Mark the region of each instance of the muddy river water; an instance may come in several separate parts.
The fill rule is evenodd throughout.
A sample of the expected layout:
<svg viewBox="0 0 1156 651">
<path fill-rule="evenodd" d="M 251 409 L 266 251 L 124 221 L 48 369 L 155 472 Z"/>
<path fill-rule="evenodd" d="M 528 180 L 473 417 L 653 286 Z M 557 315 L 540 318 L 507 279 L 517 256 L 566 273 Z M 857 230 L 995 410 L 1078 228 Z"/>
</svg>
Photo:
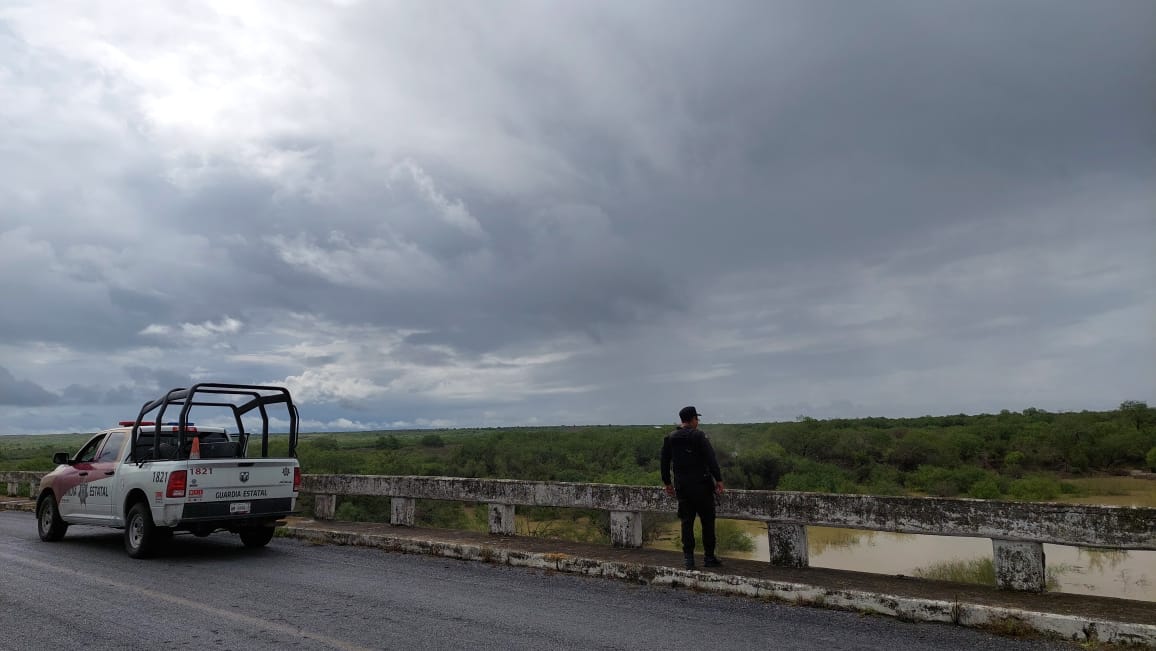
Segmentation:
<svg viewBox="0 0 1156 651">
<path fill-rule="evenodd" d="M 993 557 L 991 539 L 901 534 L 808 526 L 810 564 L 814 566 L 889 574 L 913 575 L 916 571 L 947 561 L 966 561 Z M 1045 544 L 1044 551 L 1049 574 L 1057 583 L 1051 589 L 1066 592 L 1156 601 L 1156 551 L 1130 551 L 1102 550 Z M 764 525 L 743 521 L 742 525 L 752 536 L 756 549 L 751 552 L 730 552 L 729 556 L 756 559 L 769 559 L 768 544 Z"/>
</svg>

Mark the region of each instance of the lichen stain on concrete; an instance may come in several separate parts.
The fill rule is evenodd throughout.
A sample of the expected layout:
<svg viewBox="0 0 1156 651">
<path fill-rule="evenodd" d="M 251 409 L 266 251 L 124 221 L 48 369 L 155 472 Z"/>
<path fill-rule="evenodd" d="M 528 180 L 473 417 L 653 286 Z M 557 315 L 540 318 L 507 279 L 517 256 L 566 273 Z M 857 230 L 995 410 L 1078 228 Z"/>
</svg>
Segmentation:
<svg viewBox="0 0 1156 651">
<path fill-rule="evenodd" d="M 1156 549 L 1156 508 L 1008 502 L 951 498 L 876 496 L 733 490 L 720 497 L 717 511 L 720 517 L 934 535 L 957 535 L 1085 546 L 1099 546 L 1126 549 Z M 674 512 L 676 505 L 659 487 L 439 477 L 346 475 L 304 475 L 303 488 L 306 493 L 341 495 L 368 495 L 528 505 L 571 507 L 640 512 Z"/>
<path fill-rule="evenodd" d="M 1046 589 L 1046 573 L 1045 554 L 1042 544 L 1037 543 L 1000 540 L 993 540 L 993 551 L 997 585 L 1002 589 L 1041 592 Z"/>
</svg>

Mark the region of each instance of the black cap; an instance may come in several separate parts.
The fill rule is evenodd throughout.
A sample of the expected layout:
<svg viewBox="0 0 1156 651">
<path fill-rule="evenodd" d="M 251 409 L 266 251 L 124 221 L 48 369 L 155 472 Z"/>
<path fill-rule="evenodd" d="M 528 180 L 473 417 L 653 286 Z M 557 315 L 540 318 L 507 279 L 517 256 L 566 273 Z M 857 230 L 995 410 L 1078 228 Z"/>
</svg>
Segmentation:
<svg viewBox="0 0 1156 651">
<path fill-rule="evenodd" d="M 679 416 L 682 422 L 690 422 L 693 418 L 702 416 L 702 414 L 698 413 L 694 406 L 688 406 L 683 408 L 679 412 Z"/>
</svg>

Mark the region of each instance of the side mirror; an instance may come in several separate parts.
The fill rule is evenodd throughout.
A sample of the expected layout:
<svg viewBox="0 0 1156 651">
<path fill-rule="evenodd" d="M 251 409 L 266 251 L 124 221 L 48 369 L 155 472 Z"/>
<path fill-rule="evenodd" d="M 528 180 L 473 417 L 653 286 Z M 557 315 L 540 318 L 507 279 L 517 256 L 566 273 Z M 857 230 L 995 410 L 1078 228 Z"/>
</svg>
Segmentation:
<svg viewBox="0 0 1156 651">
<path fill-rule="evenodd" d="M 52 462 L 57 465 L 69 465 L 70 460 L 68 452 L 56 452 L 52 458 Z"/>
</svg>

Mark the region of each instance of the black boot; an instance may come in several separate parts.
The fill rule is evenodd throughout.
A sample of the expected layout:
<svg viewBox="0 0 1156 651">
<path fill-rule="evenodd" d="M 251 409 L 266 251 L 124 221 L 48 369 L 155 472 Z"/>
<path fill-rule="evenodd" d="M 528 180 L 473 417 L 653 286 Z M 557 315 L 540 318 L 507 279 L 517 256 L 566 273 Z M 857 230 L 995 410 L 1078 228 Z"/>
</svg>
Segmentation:
<svg viewBox="0 0 1156 651">
<path fill-rule="evenodd" d="M 695 562 L 693 552 L 688 554 L 684 554 L 685 568 L 690 570 L 695 568 Z"/>
<path fill-rule="evenodd" d="M 721 561 L 716 557 L 712 554 L 713 555 L 705 555 L 703 563 L 704 567 L 721 567 L 722 565 Z"/>
</svg>

